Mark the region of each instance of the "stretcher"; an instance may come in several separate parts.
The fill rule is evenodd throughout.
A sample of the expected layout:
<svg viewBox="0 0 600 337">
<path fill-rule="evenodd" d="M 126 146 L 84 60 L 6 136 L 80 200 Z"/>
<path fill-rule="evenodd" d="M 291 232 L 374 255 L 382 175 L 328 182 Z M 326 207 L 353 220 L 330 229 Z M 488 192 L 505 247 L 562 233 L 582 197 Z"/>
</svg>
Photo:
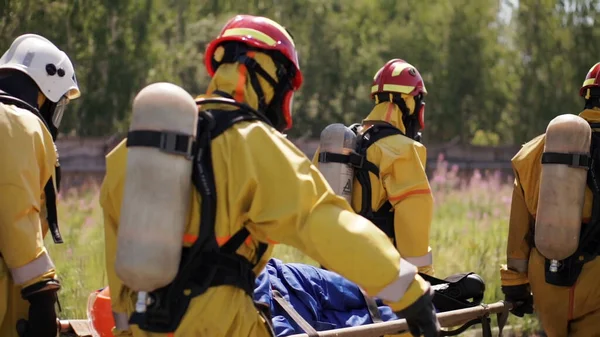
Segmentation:
<svg viewBox="0 0 600 337">
<path fill-rule="evenodd" d="M 395 313 L 379 299 L 369 297 L 355 284 L 336 273 L 308 265 L 295 263 L 285 263 L 276 259 L 270 259 L 265 268 L 257 278 L 253 299 L 269 309 L 276 337 L 305 337 L 332 336 L 355 337 L 380 336 L 401 333 L 407 329 L 406 322 L 401 316 Z M 502 302 L 483 304 L 485 283 L 479 275 L 472 273 L 460 273 L 441 279 L 421 274 L 432 286 L 435 291 L 433 300 L 441 325 L 445 328 L 441 336 L 457 336 L 472 326 L 481 324 L 483 337 L 491 337 L 491 315 L 497 314 L 499 335 L 508 318 L 509 304 Z M 60 322 L 62 336 L 92 336 L 93 324 L 88 325 L 88 320 L 68 320 Z M 100 314 L 104 317 L 110 316 L 110 294 L 107 289 L 103 289 Z M 111 330 L 106 328 L 114 323 L 105 321 L 102 326 L 105 332 Z M 93 321 L 97 328 L 100 321 Z"/>
<path fill-rule="evenodd" d="M 496 314 L 498 320 L 499 336 L 502 336 L 502 330 L 507 320 L 511 305 L 503 301 L 488 305 L 482 304 L 475 307 L 468 308 L 439 313 L 437 316 L 442 327 L 449 328 L 460 326 L 458 329 L 442 331 L 442 336 L 458 335 L 474 324 L 472 322 L 480 320 L 484 326 L 482 328 L 483 336 L 492 336 L 489 320 L 490 315 Z M 385 322 L 375 323 L 354 327 L 343 328 L 319 332 L 290 335 L 289 337 L 335 337 L 375 337 L 390 334 L 402 333 L 407 331 L 407 325 L 405 319 L 401 319 Z M 92 337 L 92 333 L 87 320 L 61 320 L 59 324 L 60 328 L 60 337 Z"/>
</svg>

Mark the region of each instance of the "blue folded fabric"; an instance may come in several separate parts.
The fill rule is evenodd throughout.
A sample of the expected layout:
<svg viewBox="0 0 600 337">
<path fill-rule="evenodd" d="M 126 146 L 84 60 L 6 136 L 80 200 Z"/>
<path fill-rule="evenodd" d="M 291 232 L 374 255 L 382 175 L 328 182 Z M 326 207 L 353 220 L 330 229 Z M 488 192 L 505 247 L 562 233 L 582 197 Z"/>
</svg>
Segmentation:
<svg viewBox="0 0 600 337">
<path fill-rule="evenodd" d="M 373 323 L 364 298 L 358 286 L 336 273 L 308 265 L 296 263 L 285 263 L 272 257 L 268 262 L 265 269 L 257 276 L 254 296 L 255 301 L 265 303 L 270 306 L 273 323 L 277 337 L 281 337 L 304 332 L 273 299 L 272 290 L 277 290 L 287 301 L 315 330 L 320 331 L 368 324 Z M 398 319 L 389 306 L 383 304 L 380 299 L 375 299 L 382 321 Z"/>
</svg>

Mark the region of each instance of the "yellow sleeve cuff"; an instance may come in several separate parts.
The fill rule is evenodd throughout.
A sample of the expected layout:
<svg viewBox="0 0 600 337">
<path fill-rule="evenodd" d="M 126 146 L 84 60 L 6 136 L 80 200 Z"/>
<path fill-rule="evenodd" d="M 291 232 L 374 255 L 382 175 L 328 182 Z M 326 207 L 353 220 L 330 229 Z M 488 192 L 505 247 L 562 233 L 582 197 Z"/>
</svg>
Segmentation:
<svg viewBox="0 0 600 337">
<path fill-rule="evenodd" d="M 429 276 L 435 277 L 435 271 L 433 265 L 429 265 L 429 266 L 418 267 L 419 274 L 420 272 Z"/>
<path fill-rule="evenodd" d="M 425 294 L 426 291 L 430 286 L 428 282 L 424 280 L 420 275 L 416 275 L 414 280 L 409 287 L 402 298 L 398 302 L 392 303 L 385 303 L 395 312 L 400 311 L 406 308 L 412 304 L 418 299 Z"/>
<path fill-rule="evenodd" d="M 530 283 L 528 279 L 527 274 L 518 272 L 511 270 L 507 269 L 507 265 L 502 265 L 500 270 L 501 278 L 501 286 L 512 286 L 525 284 Z"/>
</svg>

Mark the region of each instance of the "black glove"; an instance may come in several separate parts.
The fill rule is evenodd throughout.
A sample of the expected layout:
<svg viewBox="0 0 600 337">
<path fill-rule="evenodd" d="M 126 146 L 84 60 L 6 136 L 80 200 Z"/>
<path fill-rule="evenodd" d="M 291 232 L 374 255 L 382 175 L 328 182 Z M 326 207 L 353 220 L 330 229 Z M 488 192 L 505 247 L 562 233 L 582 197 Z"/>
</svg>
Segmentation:
<svg viewBox="0 0 600 337">
<path fill-rule="evenodd" d="M 523 285 L 511 286 L 502 286 L 502 291 L 505 296 L 505 301 L 511 303 L 513 307 L 510 312 L 516 316 L 522 317 L 526 314 L 533 314 L 534 309 L 533 306 L 533 297 L 531 293 L 529 284 L 521 284 Z"/>
<path fill-rule="evenodd" d="M 420 336 L 429 337 L 439 337 L 441 332 L 441 328 L 437 318 L 435 309 L 432 302 L 434 294 L 433 288 L 429 287 L 425 294 L 418 299 L 412 304 L 410 306 L 399 312 L 399 314 L 406 319 L 410 333 L 416 337 Z"/>
<path fill-rule="evenodd" d="M 30 303 L 27 321 L 21 319 L 17 324 L 17 331 L 21 337 L 56 337 L 58 333 L 57 314 L 56 315 L 55 305 L 57 301 L 57 293 L 60 288 L 60 284 L 56 279 L 35 284 L 23 289 L 21 293 L 22 297 Z"/>
</svg>

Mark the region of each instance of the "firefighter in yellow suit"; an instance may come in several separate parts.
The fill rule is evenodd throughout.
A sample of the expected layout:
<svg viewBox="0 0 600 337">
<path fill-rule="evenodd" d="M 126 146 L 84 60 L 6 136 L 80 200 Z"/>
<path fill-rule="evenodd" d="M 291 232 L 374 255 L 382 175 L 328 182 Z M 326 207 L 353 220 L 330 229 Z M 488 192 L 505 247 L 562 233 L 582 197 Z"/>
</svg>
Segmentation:
<svg viewBox="0 0 600 337">
<path fill-rule="evenodd" d="M 423 79 L 415 67 L 401 59 L 392 59 L 377 71 L 372 84 L 371 97 L 376 104 L 362 123 L 360 134 L 375 124 L 386 123 L 400 130 L 403 134 L 392 135 L 376 141 L 366 150 L 366 159 L 379 169 L 379 175 L 369 174 L 371 193 L 371 209 L 380 212 L 385 211 L 382 224 L 362 212 L 363 189 L 355 177 L 352 194 L 352 206 L 355 211 L 371 220 L 386 232 L 403 258 L 417 266 L 421 273 L 434 276 L 432 252 L 429 243 L 429 237 L 433 214 L 433 198 L 425 168 L 426 162 L 426 148 L 417 140 L 420 136 L 419 131 L 424 128 L 424 97 L 427 93 Z M 320 147 L 313 156 L 313 164 L 318 166 Z M 386 224 L 386 217 L 390 217 Z"/>
<path fill-rule="evenodd" d="M 17 37 L 0 59 L 0 309 L 0 335 L 4 337 L 19 337 L 17 325 L 22 337 L 55 337 L 58 331 L 55 308 L 56 298 L 60 286 L 53 263 L 44 245 L 43 239 L 50 228 L 56 242 L 62 241 L 56 225 L 55 190 L 55 172 L 58 162 L 54 141 L 66 104 L 80 95 L 73 66 L 67 55 L 42 36 L 30 34 Z"/>
<path fill-rule="evenodd" d="M 238 254 L 255 263 L 254 274 L 262 270 L 271 254 L 274 242 L 296 247 L 320 263 L 355 282 L 371 295 L 381 297 L 395 310 L 406 316 L 415 335 L 438 336 L 440 330 L 431 300 L 431 286 L 418 275 L 416 267 L 404 260 L 379 230 L 370 222 L 354 213 L 346 201 L 336 195 L 307 157 L 280 133 L 292 126 L 291 109 L 293 92 L 301 86 L 302 78 L 293 39 L 286 29 L 270 19 L 247 15 L 238 15 L 227 22 L 217 38 L 207 47 L 206 62 L 208 72 L 212 77 L 206 96 L 230 98 L 264 114 L 268 122 L 246 121 L 235 124 L 211 142 L 212 161 L 217 197 L 215 232 L 217 241 L 221 246 L 244 225 L 251 235 L 237 250 Z M 260 314 L 251 297 L 241 289 L 228 286 L 210 287 L 202 294 L 192 299 L 186 312 L 175 331 L 167 334 L 144 331 L 127 320 L 134 310 L 135 295 L 117 276 L 114 268 L 120 212 L 123 193 L 127 150 L 123 141 L 107 157 L 107 173 L 101 189 L 101 204 L 104 211 L 107 271 L 115 320 L 115 336 L 272 336 L 269 319 Z M 194 192 L 191 212 L 183 245 L 189 247 L 198 234 L 199 212 L 198 193 Z M 211 104 L 200 106 L 215 112 L 240 109 L 232 104 Z M 262 257 L 258 247 L 269 244 Z"/>
<path fill-rule="evenodd" d="M 514 307 L 511 312 L 519 317 L 536 312 L 546 333 L 550 337 L 577 336 L 600 336 L 600 287 L 597 282 L 600 277 L 600 261 L 597 257 L 584 264 L 575 282 L 570 282 L 562 286 L 555 281 L 548 282 L 546 272 L 548 268 L 545 257 L 534 247 L 533 232 L 538 201 L 541 167 L 541 159 L 545 143 L 545 133 L 524 144 L 512 160 L 515 177 L 511 208 L 507 249 L 507 264 L 501 266 L 501 278 L 502 290 L 507 301 L 513 303 Z M 592 124 L 600 122 L 600 63 L 596 63 L 589 71 L 580 90 L 580 94 L 585 100 L 585 109 L 578 115 Z M 589 223 L 592 212 L 592 191 L 586 187 L 582 218 L 582 223 Z"/>
</svg>

